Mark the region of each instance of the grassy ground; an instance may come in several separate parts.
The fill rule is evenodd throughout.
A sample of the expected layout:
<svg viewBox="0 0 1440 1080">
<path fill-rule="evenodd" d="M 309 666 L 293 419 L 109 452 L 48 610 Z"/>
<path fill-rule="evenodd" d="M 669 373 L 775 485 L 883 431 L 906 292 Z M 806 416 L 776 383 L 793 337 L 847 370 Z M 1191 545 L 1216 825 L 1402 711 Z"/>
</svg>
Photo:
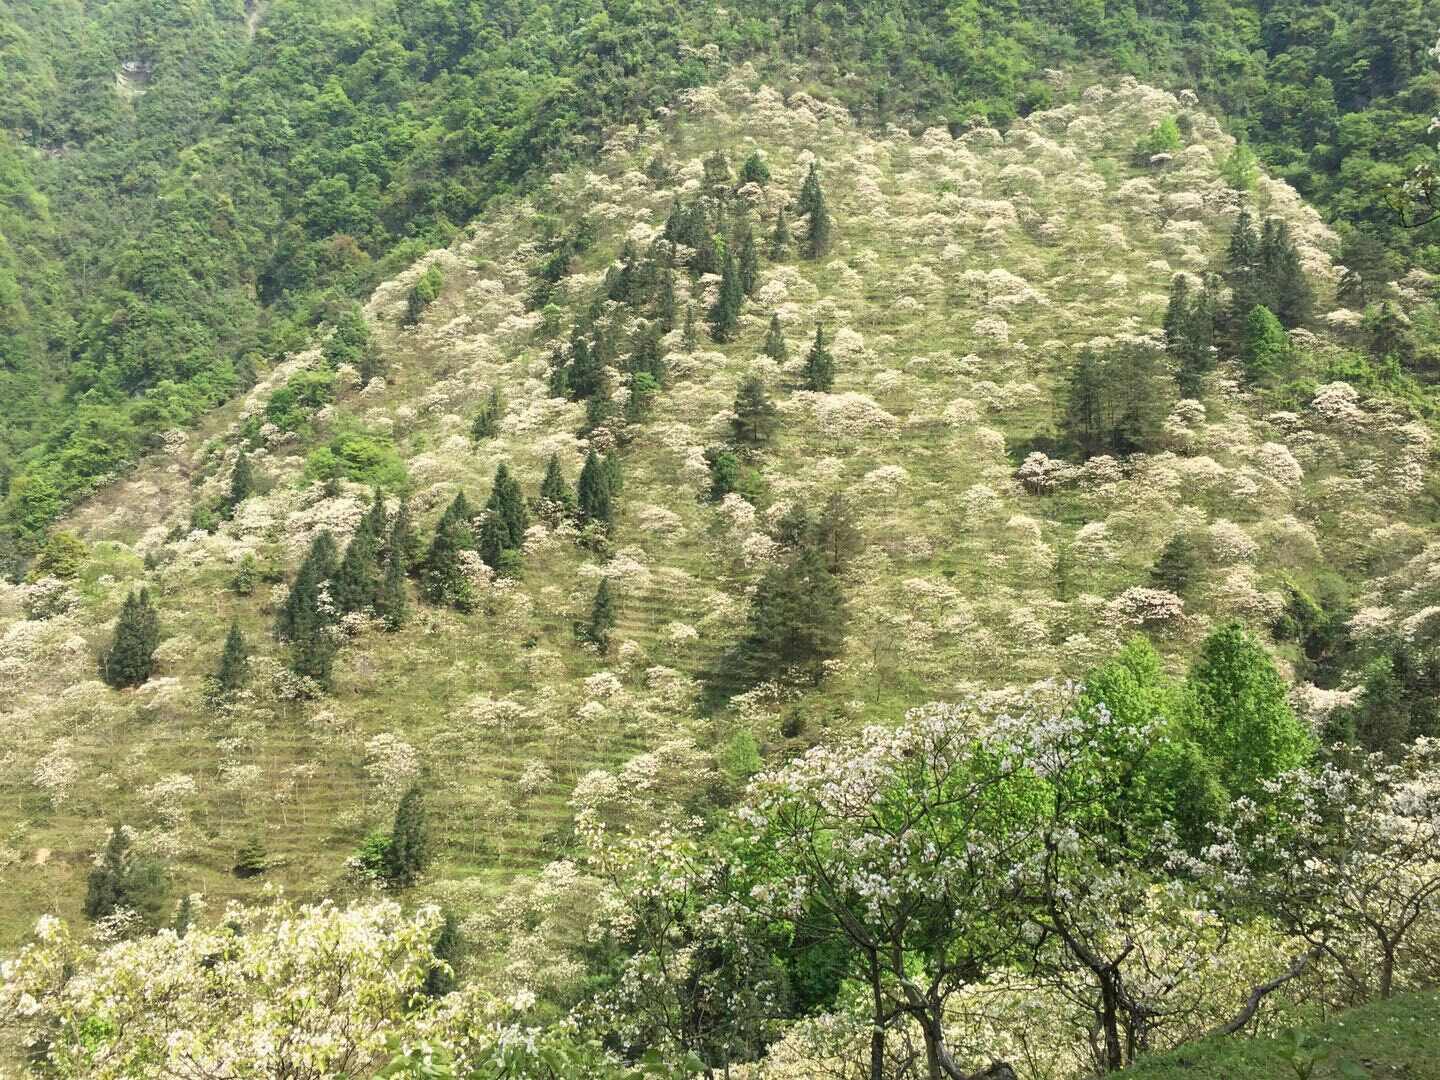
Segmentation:
<svg viewBox="0 0 1440 1080">
<path fill-rule="evenodd" d="M 1440 994 L 1432 992 L 1411 994 L 1362 1006 L 1306 1030 L 1315 1042 L 1331 1046 L 1331 1058 L 1315 1067 L 1312 1080 L 1330 1080 L 1341 1077 L 1340 1062 L 1349 1061 L 1366 1068 L 1373 1080 L 1433 1080 L 1440 1077 Z M 1245 1040 L 1223 1038 L 1142 1061 L 1124 1074 L 1137 1080 L 1293 1080 L 1298 1075 L 1281 1053 L 1281 1043 L 1273 1038 Z"/>
</svg>

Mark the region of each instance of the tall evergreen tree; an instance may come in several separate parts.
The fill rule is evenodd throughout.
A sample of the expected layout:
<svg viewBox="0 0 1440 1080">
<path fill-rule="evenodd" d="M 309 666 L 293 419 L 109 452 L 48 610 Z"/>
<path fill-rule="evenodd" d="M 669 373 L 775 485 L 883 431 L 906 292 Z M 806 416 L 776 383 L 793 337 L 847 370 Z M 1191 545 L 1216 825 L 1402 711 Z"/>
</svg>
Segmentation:
<svg viewBox="0 0 1440 1080">
<path fill-rule="evenodd" d="M 818 392 L 829 392 L 834 384 L 835 371 L 833 358 L 830 353 L 824 335 L 824 327 L 821 323 L 816 329 L 816 333 L 805 361 L 805 383 L 807 389 Z"/>
<path fill-rule="evenodd" d="M 322 688 L 330 688 L 335 657 L 338 650 L 338 642 L 333 624 L 327 620 L 316 619 L 305 622 L 294 636 L 291 654 L 291 668 L 295 673 L 311 679 Z"/>
<path fill-rule="evenodd" d="M 431 844 L 427 813 L 425 809 L 422 789 L 415 783 L 403 794 L 397 806 L 389 844 L 385 852 L 383 865 L 385 877 L 390 883 L 402 887 L 412 886 L 429 865 Z"/>
<path fill-rule="evenodd" d="M 503 413 L 503 406 L 498 386 L 492 386 L 489 394 L 478 410 L 472 425 L 471 434 L 473 439 L 480 441 L 495 437 L 499 431 L 499 423 Z"/>
<path fill-rule="evenodd" d="M 530 522 L 523 494 L 518 483 L 511 475 L 506 465 L 502 463 L 498 466 L 490 496 L 486 504 L 478 542 L 478 549 L 481 556 L 493 569 L 500 569 L 506 552 L 519 551 Z"/>
<path fill-rule="evenodd" d="M 1186 275 L 1176 275 L 1164 323 L 1167 339 L 1167 352 L 1175 358 L 1177 384 L 1182 397 L 1197 398 L 1201 396 L 1204 376 L 1213 368 L 1213 347 L 1215 332 L 1215 302 L 1213 290 L 1208 282 L 1198 293 L 1191 290 Z"/>
<path fill-rule="evenodd" d="M 752 152 L 742 165 L 738 180 L 739 184 L 755 183 L 763 186 L 771 180 L 771 172 L 764 160 L 757 152 Z"/>
<path fill-rule="evenodd" d="M 785 211 L 782 207 L 777 213 L 776 222 L 771 234 L 768 253 L 773 262 L 784 259 L 789 253 L 791 238 L 790 225 Z"/>
<path fill-rule="evenodd" d="M 663 344 L 661 338 L 661 329 L 658 323 L 650 322 L 639 326 L 634 334 L 632 350 L 627 363 L 627 369 L 632 375 L 645 374 L 653 378 L 657 385 L 663 385 L 665 376 Z"/>
<path fill-rule="evenodd" d="M 1065 439 L 1082 458 L 1103 454 L 1123 455 L 1156 449 L 1163 433 L 1164 420 L 1171 403 L 1169 384 L 1158 349 L 1128 344 L 1102 352 L 1090 349 L 1081 350 L 1061 389 L 1061 428 Z"/>
<path fill-rule="evenodd" d="M 1298 251 L 1289 234 L 1289 226 L 1284 220 L 1271 218 L 1265 222 L 1258 251 L 1258 270 L 1262 293 L 1261 303 L 1270 309 L 1285 327 L 1292 328 L 1302 325 L 1311 317 L 1314 301 L 1314 291 L 1301 265 Z"/>
<path fill-rule="evenodd" d="M 386 559 L 397 555 L 402 566 L 402 572 L 408 573 L 417 563 L 420 553 L 420 543 L 409 512 L 408 503 L 402 500 L 394 518 L 390 523 L 388 535 L 384 547 Z"/>
<path fill-rule="evenodd" d="M 667 334 L 674 330 L 678 315 L 678 304 L 676 292 L 674 270 L 667 267 L 661 275 L 655 309 L 655 321 L 662 334 Z"/>
<path fill-rule="evenodd" d="M 599 340 L 593 346 L 585 337 L 577 336 L 571 342 L 571 356 L 567 369 L 566 383 L 572 400 L 584 400 L 597 394 L 603 389 L 605 377 L 603 358 L 603 341 Z"/>
<path fill-rule="evenodd" d="M 328 622 L 330 614 L 322 610 L 321 595 L 332 583 L 338 569 L 334 539 L 328 531 L 322 531 L 312 542 L 297 572 L 296 578 L 277 617 L 277 630 L 282 638 L 291 639 L 312 622 Z"/>
<path fill-rule="evenodd" d="M 575 507 L 575 499 L 564 477 L 557 454 L 552 454 L 547 464 L 546 472 L 542 480 L 534 508 L 537 516 L 553 525 L 573 514 Z"/>
<path fill-rule="evenodd" d="M 832 235 L 832 223 L 825 198 L 822 191 L 808 215 L 806 233 L 805 254 L 808 259 L 818 259 L 829 251 Z"/>
<path fill-rule="evenodd" d="M 472 520 L 473 514 L 463 492 L 460 492 L 442 515 L 437 525 L 435 534 L 422 562 L 419 576 L 421 593 L 429 603 L 452 606 L 461 611 L 470 611 L 474 601 L 471 583 L 464 571 L 461 559 L 462 552 L 473 548 Z"/>
<path fill-rule="evenodd" d="M 739 286 L 744 295 L 748 296 L 754 292 L 759 276 L 759 262 L 752 229 L 748 224 L 743 229 L 737 265 Z"/>
<path fill-rule="evenodd" d="M 732 426 L 736 441 L 744 445 L 758 446 L 770 441 L 774 434 L 778 421 L 778 410 L 771 398 L 763 380 L 752 374 L 742 382 L 733 404 L 734 416 Z"/>
<path fill-rule="evenodd" d="M 687 304 L 682 335 L 682 344 L 687 351 L 693 351 L 699 342 L 695 322 L 694 304 Z"/>
<path fill-rule="evenodd" d="M 585 524 L 597 524 L 608 530 L 613 522 L 613 502 L 610 480 L 600 458 L 592 449 L 587 456 L 578 479 L 576 500 L 581 521 Z"/>
<path fill-rule="evenodd" d="M 772 313 L 763 347 L 763 353 L 780 364 L 784 364 L 789 358 L 788 349 L 779 318 L 778 313 Z"/>
<path fill-rule="evenodd" d="M 845 622 L 845 607 L 838 576 L 827 572 L 821 555 L 812 548 L 805 548 L 791 560 L 771 568 L 759 582 L 750 607 L 747 632 L 737 651 L 737 673 L 746 686 L 789 676 L 814 681 L 820 678 L 825 662 L 838 655 L 843 641 Z"/>
<path fill-rule="evenodd" d="M 803 217 L 813 212 L 816 207 L 823 199 L 823 193 L 819 180 L 817 164 L 812 161 L 795 204 L 795 211 L 797 215 Z"/>
<path fill-rule="evenodd" d="M 831 493 L 824 503 L 811 531 L 811 545 L 819 554 L 826 571 L 833 574 L 841 572 L 852 557 L 859 553 L 864 545 L 864 538 L 854 521 L 853 513 L 841 493 Z"/>
<path fill-rule="evenodd" d="M 332 599 L 339 612 L 349 613 L 361 611 L 373 606 L 379 589 L 378 566 L 384 538 L 386 515 L 382 497 L 377 489 L 371 509 L 362 519 L 346 549 L 344 556 L 335 573 Z"/>
<path fill-rule="evenodd" d="M 548 390 L 550 397 L 561 398 L 566 398 L 570 397 L 568 362 L 560 346 L 556 345 L 552 351 L 549 360 L 549 369 Z"/>
<path fill-rule="evenodd" d="M 242 687 L 249 676 L 248 649 L 238 621 L 233 619 L 224 644 L 218 667 L 214 676 L 215 682 L 222 693 L 232 693 Z"/>
<path fill-rule="evenodd" d="M 117 689 L 138 686 L 147 681 L 154 668 L 154 652 L 159 643 L 159 621 L 157 612 L 150 601 L 147 589 L 142 588 L 139 593 L 130 592 L 122 606 L 110 647 L 101 655 L 99 667 L 102 677 L 108 684 Z"/>
<path fill-rule="evenodd" d="M 618 623 L 618 609 L 616 599 L 608 577 L 602 577 L 593 600 L 589 621 L 584 628 L 585 638 L 602 651 L 608 649 L 611 632 Z"/>
<path fill-rule="evenodd" d="M 459 928 L 459 922 L 453 914 L 447 911 L 443 916 L 442 922 L 432 947 L 435 962 L 428 971 L 421 991 L 428 997 L 441 997 L 453 990 L 458 983 L 460 967 L 466 954 L 465 942 Z"/>
<path fill-rule="evenodd" d="M 711 337 L 717 342 L 723 343 L 731 340 L 736 332 L 744 296 L 736 263 L 732 255 L 727 251 L 722 265 L 721 278 L 717 299 L 711 309 L 709 317 Z"/>
<path fill-rule="evenodd" d="M 105 852 L 88 877 L 83 913 L 91 920 L 99 920 L 123 910 L 133 911 L 152 926 L 157 924 L 162 911 L 164 895 L 164 877 L 162 868 L 157 862 L 136 858 L 123 825 L 116 824 L 111 828 Z"/>
<path fill-rule="evenodd" d="M 252 466 L 246 453 L 242 450 L 238 456 L 231 475 L 231 480 L 226 498 L 226 510 L 232 514 L 239 505 L 255 491 L 255 484 Z"/>
<path fill-rule="evenodd" d="M 374 606 L 376 614 L 382 621 L 385 629 L 392 632 L 403 627 L 408 618 L 409 608 L 405 563 L 393 549 L 387 554 L 384 565 L 384 571 Z"/>
</svg>

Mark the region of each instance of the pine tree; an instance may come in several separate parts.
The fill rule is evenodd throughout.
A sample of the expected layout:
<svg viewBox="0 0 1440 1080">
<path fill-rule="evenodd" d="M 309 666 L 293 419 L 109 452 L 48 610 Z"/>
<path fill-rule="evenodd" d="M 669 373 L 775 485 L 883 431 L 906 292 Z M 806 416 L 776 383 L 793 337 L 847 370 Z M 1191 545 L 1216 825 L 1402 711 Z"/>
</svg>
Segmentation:
<svg viewBox="0 0 1440 1080">
<path fill-rule="evenodd" d="M 1176 275 L 1164 323 L 1167 337 L 1167 352 L 1175 358 L 1177 384 L 1182 397 L 1197 398 L 1202 394 L 1204 376 L 1214 367 L 1213 348 L 1215 332 L 1215 302 L 1213 290 L 1208 281 L 1198 295 L 1190 291 L 1186 275 Z"/>
<path fill-rule="evenodd" d="M 622 462 L 618 450 L 612 449 L 604 455 L 601 462 L 612 501 L 616 500 L 623 494 L 624 480 Z"/>
<path fill-rule="evenodd" d="M 518 483 L 510 474 L 507 466 L 502 463 L 497 470 L 479 536 L 478 549 L 481 556 L 492 568 L 499 569 L 506 552 L 520 550 L 530 522 L 523 494 Z"/>
<path fill-rule="evenodd" d="M 1150 582 L 1156 588 L 1166 590 L 1184 598 L 1195 584 L 1204 578 L 1207 568 L 1206 561 L 1193 537 L 1186 533 L 1178 533 L 1166 543 L 1151 569 Z"/>
<path fill-rule="evenodd" d="M 617 624 L 618 618 L 617 604 L 608 577 L 602 577 L 594 598 L 589 620 L 584 629 L 584 637 L 598 647 L 602 652 L 608 649 L 611 632 Z"/>
<path fill-rule="evenodd" d="M 788 349 L 779 318 L 778 313 L 773 313 L 769 325 L 763 347 L 763 353 L 780 364 L 784 364 L 789 358 Z"/>
<path fill-rule="evenodd" d="M 823 672 L 825 662 L 838 655 L 844 638 L 845 608 L 838 575 L 827 573 L 821 554 L 808 547 L 786 563 L 772 567 L 758 584 L 749 611 L 747 632 L 737 651 L 737 672 L 745 686 L 786 677 L 795 677 L 816 682 Z"/>
<path fill-rule="evenodd" d="M 809 167 L 807 174 L 795 203 L 795 211 L 797 215 L 802 217 L 811 213 L 823 198 L 816 163 L 812 162 Z"/>
<path fill-rule="evenodd" d="M 682 345 L 688 351 L 693 351 L 698 343 L 698 336 L 695 324 L 694 304 L 687 304 L 684 324 L 682 334 Z"/>
<path fill-rule="evenodd" d="M 655 321 L 662 334 L 669 334 L 675 327 L 678 314 L 678 304 L 675 285 L 675 275 L 672 269 L 666 268 L 661 277 L 655 310 Z"/>
<path fill-rule="evenodd" d="M 633 338 L 632 351 L 627 363 L 627 369 L 632 375 L 645 374 L 651 377 L 657 385 L 663 385 L 665 372 L 660 328 L 657 323 L 643 323 L 637 329 Z"/>
<path fill-rule="evenodd" d="M 385 853 L 383 867 L 386 879 L 392 884 L 402 887 L 412 886 L 430 863 L 430 834 L 421 787 L 417 784 L 411 786 L 402 796 L 397 806 L 389 844 Z"/>
<path fill-rule="evenodd" d="M 334 541 L 330 533 L 326 530 L 316 536 L 298 570 L 295 580 L 277 617 L 277 631 L 283 639 L 293 639 L 310 623 L 328 621 L 329 615 L 321 610 L 321 591 L 332 582 L 337 570 Z"/>
<path fill-rule="evenodd" d="M 317 619 L 303 623 L 294 638 L 291 653 L 291 670 L 297 674 L 311 679 L 321 687 L 328 689 L 331 684 L 334 662 L 338 647 L 335 631 L 329 621 Z"/>
<path fill-rule="evenodd" d="M 405 563 L 393 548 L 386 557 L 384 571 L 379 590 L 374 606 L 376 614 L 382 621 L 386 630 L 393 632 L 403 627 L 408 618 L 409 601 L 406 580 Z"/>
<path fill-rule="evenodd" d="M 419 576 L 422 595 L 429 603 L 452 606 L 461 611 L 469 611 L 473 606 L 473 588 L 462 567 L 461 553 L 472 548 L 474 542 L 471 528 L 472 512 L 463 492 L 457 495 L 437 523 L 436 532 L 422 562 Z"/>
<path fill-rule="evenodd" d="M 402 501 L 390 526 L 384 549 L 387 559 L 398 555 L 403 572 L 407 573 L 417 562 L 420 552 L 420 543 L 412 522 L 407 503 Z"/>
<path fill-rule="evenodd" d="M 834 362 L 825 340 L 823 324 L 817 326 L 815 336 L 805 361 L 805 383 L 807 389 L 818 392 L 830 392 L 834 383 Z"/>
<path fill-rule="evenodd" d="M 379 542 L 363 530 L 358 530 L 347 547 L 343 558 L 335 574 L 331 599 L 338 611 L 345 613 L 359 612 L 373 607 L 379 588 L 376 566 Z"/>
<path fill-rule="evenodd" d="M 460 932 L 458 920 L 448 911 L 443 914 L 442 923 L 431 948 L 435 961 L 427 973 L 421 992 L 430 997 L 441 997 L 454 989 L 459 980 L 459 971 L 466 954 L 466 947 L 464 939 Z"/>
<path fill-rule="evenodd" d="M 472 425 L 471 433 L 474 440 L 479 441 L 495 437 L 499 431 L 499 422 L 503 414 L 503 407 L 498 386 L 494 386 L 480 407 Z"/>
<path fill-rule="evenodd" d="M 747 225 L 743 229 L 737 267 L 739 285 L 742 293 L 747 297 L 753 293 L 758 282 L 759 274 L 759 263 L 752 229 Z"/>
<path fill-rule="evenodd" d="M 832 224 L 826 202 L 822 192 L 807 220 L 805 252 L 807 259 L 817 259 L 827 253 L 831 244 Z"/>
<path fill-rule="evenodd" d="M 744 295 L 739 278 L 739 272 L 733 257 L 728 251 L 724 258 L 718 295 L 709 315 L 711 337 L 717 342 L 723 343 L 732 339 L 736 331 Z"/>
<path fill-rule="evenodd" d="M 1267 219 L 1261 237 L 1258 256 L 1258 270 L 1262 295 L 1261 302 L 1270 309 L 1285 327 L 1292 328 L 1302 325 L 1310 318 L 1314 303 L 1314 291 L 1301 265 L 1298 250 L 1289 235 L 1289 224 L 1280 219 Z"/>
<path fill-rule="evenodd" d="M 831 493 L 822 507 L 811 532 L 811 545 L 819 554 L 826 571 L 832 574 L 840 573 L 852 557 L 859 553 L 864 545 L 863 535 L 855 524 L 850 507 L 839 493 Z"/>
<path fill-rule="evenodd" d="M 139 593 L 129 593 L 121 608 L 111 645 L 100 657 L 100 669 L 103 679 L 115 689 L 138 686 L 147 681 L 154 667 L 154 653 L 159 641 L 159 625 L 158 614 L 149 599 L 148 590 L 142 588 Z"/>
<path fill-rule="evenodd" d="M 587 455 L 577 482 L 577 504 L 581 521 L 585 524 L 596 524 L 608 530 L 613 522 L 613 500 L 609 478 L 599 457 L 592 449 Z"/>
<path fill-rule="evenodd" d="M 790 225 L 785 211 L 782 207 L 777 214 L 775 226 L 771 234 L 768 254 L 772 261 L 778 261 L 783 259 L 788 255 L 791 241 Z"/>
<path fill-rule="evenodd" d="M 773 437 L 777 425 L 778 411 L 763 380 L 752 374 L 742 382 L 733 404 L 734 416 L 732 426 L 736 441 L 744 445 L 758 446 L 767 442 Z"/>
<path fill-rule="evenodd" d="M 594 347 L 583 337 L 573 338 L 571 345 L 571 356 L 567 369 L 566 379 L 570 397 L 574 400 L 584 400 L 599 393 L 604 385 L 603 341 L 597 337 Z"/>
<path fill-rule="evenodd" d="M 90 920 L 99 920 L 123 910 L 134 911 L 151 925 L 156 925 L 162 908 L 164 892 L 164 876 L 159 864 L 149 860 L 137 859 L 131 850 L 130 840 L 124 827 L 118 823 L 111 828 L 104 855 L 89 875 L 83 912 Z"/>
<path fill-rule="evenodd" d="M 249 676 L 248 650 L 246 642 L 237 620 L 233 620 L 224 644 L 219 664 L 214 676 L 215 681 L 222 693 L 232 693 L 244 685 Z"/>
<path fill-rule="evenodd" d="M 738 180 L 739 184 L 755 183 L 763 186 L 771 180 L 771 172 L 763 159 L 757 151 L 750 154 L 742 165 Z"/>
<path fill-rule="evenodd" d="M 558 454 L 552 454 L 547 464 L 546 472 L 542 480 L 534 508 L 537 516 L 552 524 L 556 524 L 573 514 L 575 507 L 575 499 L 562 473 Z"/>
<path fill-rule="evenodd" d="M 238 505 L 255 492 L 255 485 L 253 471 L 247 455 L 242 451 L 238 456 L 231 475 L 231 480 L 226 499 L 226 510 L 232 515 Z"/>
<path fill-rule="evenodd" d="M 551 397 L 560 398 L 566 398 L 570 397 L 568 366 L 567 360 L 558 344 L 552 352 L 549 361 L 549 369 L 548 392 Z"/>
</svg>

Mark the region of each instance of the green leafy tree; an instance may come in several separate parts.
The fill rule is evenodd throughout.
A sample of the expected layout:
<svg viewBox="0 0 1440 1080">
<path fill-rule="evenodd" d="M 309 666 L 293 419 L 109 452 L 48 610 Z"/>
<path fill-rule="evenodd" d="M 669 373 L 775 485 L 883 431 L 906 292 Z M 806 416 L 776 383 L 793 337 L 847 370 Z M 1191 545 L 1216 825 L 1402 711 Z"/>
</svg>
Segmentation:
<svg viewBox="0 0 1440 1080">
<path fill-rule="evenodd" d="M 608 649 L 612 632 L 618 621 L 618 605 L 608 577 L 602 577 L 594 598 L 588 622 L 582 628 L 582 637 L 593 644 L 603 652 Z"/>
<path fill-rule="evenodd" d="M 789 678 L 812 682 L 820 679 L 827 661 L 839 655 L 844 636 L 846 609 L 838 577 L 829 573 L 820 554 L 809 547 L 790 560 L 771 568 L 758 584 L 749 609 L 746 633 L 735 654 L 735 671 L 743 685 L 752 686 L 766 681 Z"/>
<path fill-rule="evenodd" d="M 1292 328 L 1303 325 L 1310 319 L 1314 304 L 1314 291 L 1302 267 L 1297 247 L 1290 238 L 1288 223 L 1281 219 L 1266 219 L 1261 235 L 1258 254 L 1258 276 L 1262 293 L 1260 302 L 1271 310 L 1285 327 Z"/>
<path fill-rule="evenodd" d="M 1244 192 L 1252 191 L 1258 178 L 1258 159 L 1246 140 L 1242 137 L 1231 152 L 1224 157 L 1221 163 L 1221 176 L 1232 189 Z"/>
<path fill-rule="evenodd" d="M 835 375 L 835 364 L 824 335 L 824 327 L 821 323 L 816 329 L 816 333 L 806 357 L 805 366 L 805 385 L 808 390 L 819 392 L 828 392 L 833 388 Z"/>
<path fill-rule="evenodd" d="M 402 796 L 397 806 L 389 844 L 384 853 L 383 869 L 386 879 L 395 886 L 406 887 L 412 886 L 428 867 L 431 856 L 431 837 L 422 789 L 418 784 L 411 786 Z"/>
<path fill-rule="evenodd" d="M 417 323 L 427 307 L 437 299 L 444 282 L 443 273 L 437 265 L 433 264 L 417 278 L 407 295 L 407 304 L 405 322 L 411 325 Z"/>
<path fill-rule="evenodd" d="M 789 253 L 791 241 L 791 228 L 785 211 L 782 207 L 777 213 L 775 224 L 771 234 L 768 255 L 774 261 L 784 260 Z"/>
<path fill-rule="evenodd" d="M 1246 379 L 1253 383 L 1262 382 L 1278 373 L 1287 363 L 1290 352 L 1289 342 L 1284 328 L 1274 314 L 1265 306 L 1255 305 L 1247 315 L 1245 343 L 1241 359 Z"/>
<path fill-rule="evenodd" d="M 575 497 L 566 481 L 560 465 L 558 454 L 551 453 L 534 507 L 536 516 L 552 525 L 568 518 L 575 512 Z"/>
<path fill-rule="evenodd" d="M 1232 795 L 1259 796 L 1262 782 L 1302 764 L 1313 750 L 1313 738 L 1288 705 L 1287 688 L 1271 657 L 1239 623 L 1231 622 L 1211 633 L 1201 645 L 1200 655 L 1191 670 L 1186 689 L 1185 730 L 1213 761 L 1219 780 Z"/>
<path fill-rule="evenodd" d="M 72 580 L 78 576 L 89 558 L 89 549 L 74 533 L 64 530 L 54 531 L 37 557 L 29 578 L 34 579 L 49 577 L 64 580 Z"/>
<path fill-rule="evenodd" d="M 421 991 L 428 997 L 440 997 L 448 993 L 458 985 L 460 969 L 467 953 L 466 942 L 460 930 L 459 922 L 453 913 L 446 911 L 432 946 L 435 963 L 429 969 Z"/>
<path fill-rule="evenodd" d="M 1168 540 L 1157 557 L 1150 574 L 1150 582 L 1153 587 L 1171 592 L 1185 599 L 1195 585 L 1204 581 L 1208 572 L 1208 562 L 1200 545 L 1192 534 L 1182 532 L 1175 535 Z"/>
<path fill-rule="evenodd" d="M 758 283 L 760 268 L 752 229 L 747 225 L 742 232 L 737 268 L 740 289 L 745 296 L 752 295 Z"/>
<path fill-rule="evenodd" d="M 409 611 L 409 599 L 406 581 L 406 570 L 404 561 L 393 548 L 386 556 L 383 574 L 374 606 L 377 615 L 387 630 L 393 632 L 402 628 L 408 619 Z"/>
<path fill-rule="evenodd" d="M 102 678 L 111 686 L 118 689 L 137 686 L 147 681 L 154 668 L 154 653 L 159 643 L 159 617 L 149 598 L 148 590 L 142 588 L 139 593 L 130 592 L 122 606 L 110 646 L 101 656 L 99 665 Z"/>
<path fill-rule="evenodd" d="M 247 552 L 241 559 L 231 580 L 231 589 L 238 596 L 248 596 L 252 594 L 259 579 L 259 568 L 253 554 Z"/>
<path fill-rule="evenodd" d="M 739 184 L 755 183 L 763 186 L 771 180 L 771 172 L 764 160 L 757 151 L 750 154 L 742 165 L 739 176 Z"/>
<path fill-rule="evenodd" d="M 519 484 L 511 475 L 506 465 L 502 463 L 497 469 L 490 496 L 485 507 L 478 540 L 478 549 L 481 556 L 493 569 L 500 569 L 506 552 L 517 552 L 522 546 L 530 522 L 525 500 Z"/>
<path fill-rule="evenodd" d="M 1172 154 L 1178 151 L 1182 145 L 1182 136 L 1178 125 L 1173 117 L 1166 117 L 1153 125 L 1147 134 L 1137 142 L 1132 162 L 1136 165 L 1146 165 L 1155 155 Z"/>
</svg>

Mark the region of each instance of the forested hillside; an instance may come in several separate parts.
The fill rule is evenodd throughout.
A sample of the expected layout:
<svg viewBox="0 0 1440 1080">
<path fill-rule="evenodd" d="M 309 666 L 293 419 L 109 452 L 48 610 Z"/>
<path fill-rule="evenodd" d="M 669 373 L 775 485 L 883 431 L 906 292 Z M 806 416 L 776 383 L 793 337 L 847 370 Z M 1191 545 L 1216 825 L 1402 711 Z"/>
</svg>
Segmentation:
<svg viewBox="0 0 1440 1080">
<path fill-rule="evenodd" d="M 0 1073 L 76 1077 L 330 1077 L 1070 1080 L 1133 1068 L 1141 1075 L 1426 1076 L 1440 958 L 1440 577 L 1435 459 L 1440 264 L 1423 200 L 1397 213 L 1408 170 L 1432 160 L 1440 4 L 656 4 L 262 1 L 0 3 L 0 285 L 5 565 L 0 618 Z"/>
<path fill-rule="evenodd" d="M 685 88 L 708 84 L 734 63 L 752 62 L 780 87 L 817 89 L 868 125 L 964 124 L 975 114 L 1001 126 L 1053 101 L 1047 68 L 1122 74 L 1198 91 L 1275 169 L 1357 233 L 1346 263 L 1388 280 L 1410 259 L 1435 270 L 1429 238 L 1396 228 L 1377 191 L 1418 159 L 1440 82 L 1425 53 L 1440 13 L 1408 0 L 1329 4 L 1028 4 L 729 5 L 586 4 L 358 3 L 346 0 L 44 2 L 12 0 L 0 10 L 4 86 L 0 141 L 0 323 L 6 330 L 0 377 L 7 403 L 0 453 L 7 559 L 13 570 L 75 496 L 124 468 L 165 429 L 185 424 L 248 385 L 313 328 L 479 214 L 491 198 L 594 151 L 607 124 L 647 117 Z"/>
</svg>

